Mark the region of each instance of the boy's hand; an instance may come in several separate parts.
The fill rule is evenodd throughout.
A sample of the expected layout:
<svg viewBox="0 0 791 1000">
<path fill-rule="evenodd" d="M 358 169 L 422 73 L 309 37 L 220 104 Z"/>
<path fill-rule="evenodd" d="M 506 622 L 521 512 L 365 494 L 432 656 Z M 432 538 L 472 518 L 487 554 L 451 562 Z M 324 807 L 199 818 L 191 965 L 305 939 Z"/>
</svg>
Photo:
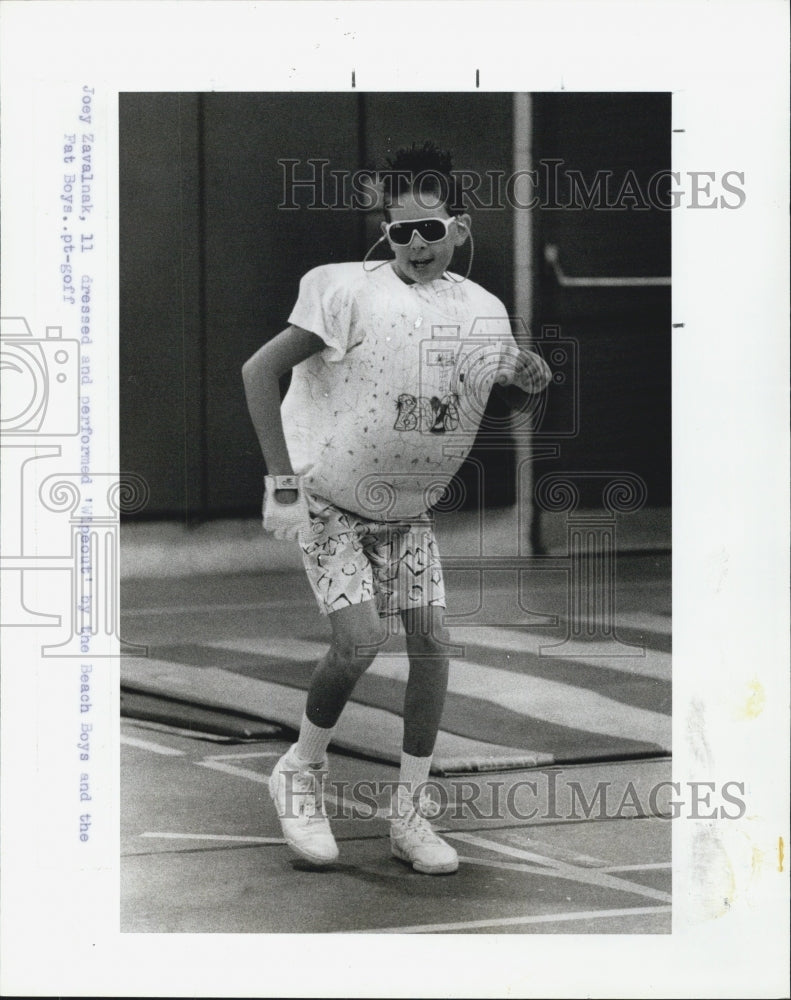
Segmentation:
<svg viewBox="0 0 791 1000">
<path fill-rule="evenodd" d="M 552 372 L 548 365 L 538 354 L 522 349 L 507 346 L 503 351 L 496 381 L 503 385 L 513 385 L 525 392 L 533 394 L 543 391 L 552 380 Z"/>
<path fill-rule="evenodd" d="M 265 479 L 265 490 L 262 513 L 264 530 L 272 532 L 277 539 L 296 539 L 302 530 L 310 531 L 311 527 L 307 503 L 302 487 L 301 477 L 275 477 L 267 475 Z"/>
</svg>

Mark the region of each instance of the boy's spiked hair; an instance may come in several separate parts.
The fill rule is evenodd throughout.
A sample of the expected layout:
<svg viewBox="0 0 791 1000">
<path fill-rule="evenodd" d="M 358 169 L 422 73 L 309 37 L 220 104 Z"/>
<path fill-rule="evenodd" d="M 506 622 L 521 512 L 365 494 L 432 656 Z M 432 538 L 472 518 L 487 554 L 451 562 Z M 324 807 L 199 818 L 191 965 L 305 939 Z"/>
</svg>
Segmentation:
<svg viewBox="0 0 791 1000">
<path fill-rule="evenodd" d="M 387 157 L 387 168 L 380 171 L 384 196 L 384 206 L 386 214 L 390 203 L 398 201 L 399 196 L 411 190 L 419 200 L 420 195 L 438 195 L 444 203 L 450 215 L 461 215 L 465 210 L 458 183 L 453 171 L 450 151 L 440 150 L 432 141 L 426 141 L 420 146 L 416 143 L 398 150 L 393 157 Z"/>
</svg>

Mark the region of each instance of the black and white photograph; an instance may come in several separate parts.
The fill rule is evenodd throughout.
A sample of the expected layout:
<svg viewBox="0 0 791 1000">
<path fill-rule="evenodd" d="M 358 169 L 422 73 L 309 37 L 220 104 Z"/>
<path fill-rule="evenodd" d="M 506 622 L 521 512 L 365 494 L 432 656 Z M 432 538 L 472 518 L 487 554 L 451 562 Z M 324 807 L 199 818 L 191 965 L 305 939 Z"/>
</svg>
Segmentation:
<svg viewBox="0 0 791 1000">
<path fill-rule="evenodd" d="M 670 236 L 672 115 L 670 94 L 357 93 L 119 95 L 121 467 L 146 482 L 146 504 L 121 521 L 122 638 L 148 651 L 122 663 L 122 926 L 131 931 L 330 932 L 337 931 L 669 933 L 671 924 L 671 749 L 671 551 Z"/>
<path fill-rule="evenodd" d="M 788 952 L 788 121 L 787 5 L 771 0 L 712 7 L 668 2 L 622 3 L 20 3 L 8 0 L 3 34 L 2 577 L 3 993 L 123 996 L 780 996 Z M 739 49 L 752 71 L 739 73 L 725 51 Z M 32 961 L 42 939 L 50 959 Z"/>
</svg>

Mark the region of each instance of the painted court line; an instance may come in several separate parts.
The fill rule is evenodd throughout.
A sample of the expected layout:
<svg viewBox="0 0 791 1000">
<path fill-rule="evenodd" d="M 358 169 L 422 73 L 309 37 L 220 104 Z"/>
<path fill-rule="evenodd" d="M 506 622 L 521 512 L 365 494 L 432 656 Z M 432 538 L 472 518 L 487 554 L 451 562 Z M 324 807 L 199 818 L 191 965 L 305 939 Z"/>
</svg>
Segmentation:
<svg viewBox="0 0 791 1000">
<path fill-rule="evenodd" d="M 270 775 L 228 763 L 229 758 L 239 757 L 282 757 L 282 752 L 270 752 L 272 751 L 208 757 L 200 761 L 194 761 L 195 765 L 215 770 L 261 784 L 268 785 Z M 338 807 L 342 815 L 349 814 L 350 819 L 356 815 L 357 806 L 345 799 L 343 795 L 337 796 L 325 790 L 323 798 L 326 803 L 330 803 Z M 392 811 L 390 807 L 377 807 L 374 812 L 366 802 L 365 819 L 375 819 L 389 820 Z"/>
<path fill-rule="evenodd" d="M 541 874 L 543 870 L 527 863 L 502 861 L 458 855 L 459 864 L 475 865 L 503 870 L 520 872 L 528 874 Z"/>
<path fill-rule="evenodd" d="M 661 862 L 659 863 L 654 863 L 638 864 L 618 866 L 611 866 L 601 869 L 604 873 L 613 873 L 634 871 L 663 870 L 667 870 L 672 869 L 672 862 Z"/>
<path fill-rule="evenodd" d="M 510 862 L 464 856 L 459 855 L 459 861 L 463 863 L 533 874 L 544 874 L 543 870 L 528 863 Z M 652 864 L 607 867 L 597 869 L 600 873 L 609 874 L 627 871 L 640 871 L 666 869 L 672 869 L 672 863 L 658 863 Z M 450 831 L 443 831 L 445 836 L 449 835 Z M 549 863 L 547 858 L 544 863 Z"/>
<path fill-rule="evenodd" d="M 262 784 L 268 784 L 269 776 L 264 774 L 231 764 L 226 761 L 220 760 L 213 758 L 206 758 L 202 760 L 192 762 L 197 766 L 218 771 L 224 773 Z"/>
<path fill-rule="evenodd" d="M 547 874 L 548 859 L 544 859 L 544 866 L 538 866 L 524 862 L 516 862 L 500 861 L 459 855 L 459 862 L 469 865 L 474 865 L 510 871 L 520 872 L 524 874 L 537 875 L 543 875 Z M 445 830 L 445 836 L 450 835 Z"/>
<path fill-rule="evenodd" d="M 145 730 L 179 736 L 184 736 L 192 740 L 198 738 L 203 742 L 209 742 L 219 744 L 226 744 L 230 741 L 228 737 L 202 731 L 198 729 L 183 728 L 165 723 L 159 723 L 152 720 L 147 720 L 124 718 L 125 725 L 130 726 L 136 730 Z"/>
<path fill-rule="evenodd" d="M 526 830 L 499 830 L 498 839 L 512 844 L 522 849 L 534 851 L 544 857 L 581 867 L 611 870 L 610 861 L 583 854 L 545 842 L 533 839 Z"/>
<path fill-rule="evenodd" d="M 178 840 L 189 840 L 251 843 L 273 845 L 281 845 L 286 843 L 283 838 L 212 834 L 200 834 L 169 832 L 145 832 L 139 835 L 144 838 Z"/>
<path fill-rule="evenodd" d="M 185 751 L 172 748 L 150 741 L 124 735 L 122 735 L 119 741 L 123 744 L 166 756 L 186 756 Z"/>
<path fill-rule="evenodd" d="M 373 934 L 378 933 L 451 933 L 456 931 L 522 925 L 601 919 L 670 913 L 673 907 L 668 906 L 653 906 L 603 910 L 582 911 L 550 914 L 531 915 L 506 918 L 497 918 L 447 923 L 428 924 L 355 931 L 353 933 Z"/>
<path fill-rule="evenodd" d="M 576 867 L 559 861 L 516 848 L 498 841 L 468 833 L 445 833 L 447 837 L 520 860 L 535 862 L 548 867 L 536 869 L 535 874 L 539 874 L 543 877 L 557 877 L 576 882 L 643 896 L 668 903 L 673 899 L 670 894 L 653 888 L 614 877 L 597 869 Z"/>
<path fill-rule="evenodd" d="M 590 690 L 561 682 L 514 672 L 454 658 L 451 663 L 448 691 L 489 702 L 543 721 L 598 734 L 669 746 L 671 721 L 668 715 L 634 707 L 614 700 Z M 299 639 L 263 640 L 244 638 L 206 644 L 211 648 L 260 654 L 264 648 L 268 654 L 290 661 L 315 660 L 322 654 L 325 648 L 322 644 Z M 368 673 L 391 679 L 403 679 L 407 676 L 408 662 L 406 654 L 375 658 Z"/>
</svg>

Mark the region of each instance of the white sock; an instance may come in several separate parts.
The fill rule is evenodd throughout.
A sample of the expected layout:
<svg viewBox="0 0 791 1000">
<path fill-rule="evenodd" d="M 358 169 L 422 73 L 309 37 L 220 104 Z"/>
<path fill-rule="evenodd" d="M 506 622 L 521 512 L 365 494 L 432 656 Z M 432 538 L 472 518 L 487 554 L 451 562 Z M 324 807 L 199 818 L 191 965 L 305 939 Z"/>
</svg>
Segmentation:
<svg viewBox="0 0 791 1000">
<path fill-rule="evenodd" d="M 304 712 L 297 743 L 292 753 L 304 764 L 315 764 L 323 762 L 325 755 L 334 731 L 334 727 L 328 729 L 316 726 L 309 721 Z"/>
<path fill-rule="evenodd" d="M 399 779 L 399 786 L 405 790 L 401 794 L 406 794 L 411 800 L 419 787 L 428 781 L 432 756 L 420 757 L 410 755 L 402 751 Z"/>
</svg>

